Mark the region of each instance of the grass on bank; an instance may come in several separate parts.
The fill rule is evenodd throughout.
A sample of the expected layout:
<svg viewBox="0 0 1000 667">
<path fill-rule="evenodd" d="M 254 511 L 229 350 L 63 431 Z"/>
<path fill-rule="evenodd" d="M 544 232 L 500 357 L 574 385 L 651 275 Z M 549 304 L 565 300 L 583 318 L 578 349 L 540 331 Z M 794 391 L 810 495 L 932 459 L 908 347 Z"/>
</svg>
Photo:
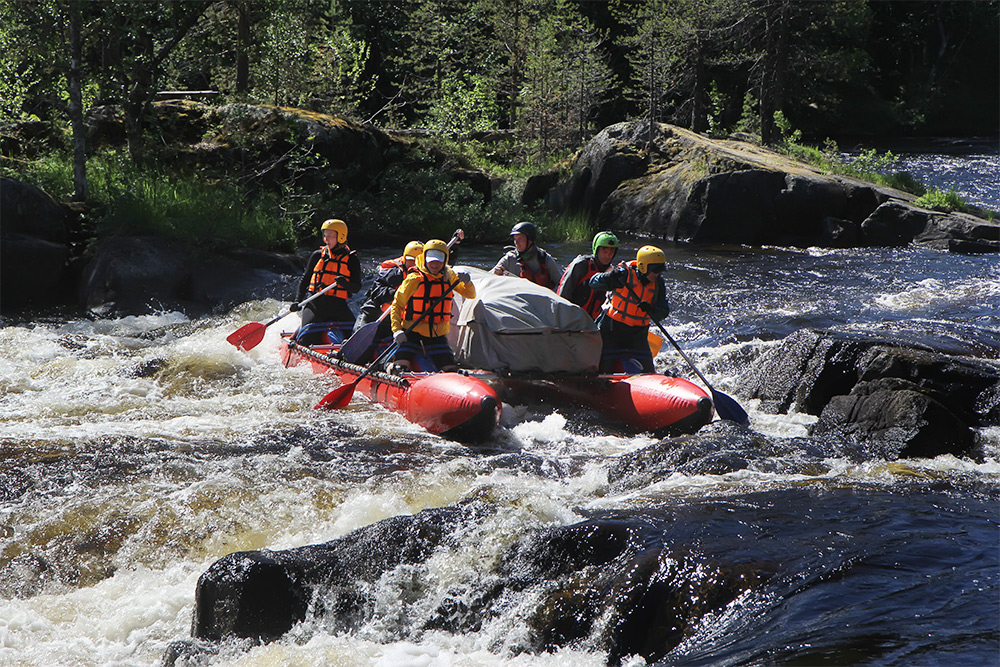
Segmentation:
<svg viewBox="0 0 1000 667">
<path fill-rule="evenodd" d="M 341 217 L 366 238 L 449 238 L 456 228 L 463 228 L 471 242 L 489 243 L 503 241 L 515 223 L 527 219 L 538 225 L 545 239 L 586 236 L 576 228 L 587 226 L 583 220 L 564 223 L 539 210 L 527 210 L 519 205 L 520 191 L 527 177 L 503 179 L 488 201 L 465 182 L 445 179 L 436 168 L 392 165 L 382 175 L 376 185 L 362 192 L 334 186 L 318 192 L 295 185 L 295 174 L 279 185 L 279 191 L 244 187 L 237 175 L 177 168 L 159 161 L 135 167 L 124 150 L 103 150 L 88 158 L 88 226 L 97 238 L 118 235 L 155 235 L 193 243 L 218 242 L 287 252 L 316 242 L 315 218 Z M 32 160 L 4 161 L 0 174 L 35 184 L 60 201 L 68 201 L 73 193 L 71 155 L 59 150 Z"/>
<path fill-rule="evenodd" d="M 294 242 L 294 226 L 283 215 L 277 198 L 269 193 L 251 198 L 235 184 L 226 180 L 170 170 L 162 164 L 136 168 L 124 151 L 101 151 L 87 159 L 87 169 L 91 227 L 98 238 L 119 235 L 157 235 L 193 243 L 214 240 L 261 248 L 292 249 Z M 69 200 L 73 193 L 73 174 L 71 157 L 60 153 L 51 153 L 34 160 L 19 162 L 16 170 L 7 165 L 2 168 L 3 175 L 27 181 L 39 187 L 60 201 Z"/>
<path fill-rule="evenodd" d="M 566 168 L 566 156 L 554 156 L 546 165 L 502 162 L 503 150 L 494 143 L 466 142 L 452 146 L 444 141 L 435 149 L 451 156 L 450 149 L 462 147 L 460 157 L 468 165 L 496 175 L 489 201 L 465 182 L 443 178 L 437 167 L 389 166 L 374 187 L 360 192 L 334 186 L 319 192 L 296 186 L 294 176 L 279 185 L 280 191 L 246 187 L 234 174 L 180 169 L 162 162 L 136 168 L 124 150 L 103 150 L 88 159 L 89 203 L 88 225 L 96 238 L 117 235 L 157 235 L 199 244 L 218 242 L 287 252 L 316 242 L 315 219 L 340 216 L 369 239 L 384 237 L 389 243 L 402 238 L 449 238 L 456 228 L 462 227 L 472 243 L 495 243 L 504 241 L 513 225 L 526 219 L 536 224 L 544 241 L 588 240 L 597 229 L 581 215 L 553 217 L 541 208 L 525 209 L 518 201 L 528 177 L 543 170 Z M 909 174 L 882 175 L 880 171 L 895 159 L 889 152 L 881 155 L 872 150 L 849 162 L 842 158 L 831 141 L 823 150 L 786 141 L 787 154 L 825 170 L 918 193 L 917 205 L 944 211 L 971 209 L 957 192 L 925 191 Z M 72 196 L 72 161 L 66 152 L 54 152 L 30 161 L 5 160 L 0 166 L 1 174 L 33 183 L 62 202 Z"/>
</svg>

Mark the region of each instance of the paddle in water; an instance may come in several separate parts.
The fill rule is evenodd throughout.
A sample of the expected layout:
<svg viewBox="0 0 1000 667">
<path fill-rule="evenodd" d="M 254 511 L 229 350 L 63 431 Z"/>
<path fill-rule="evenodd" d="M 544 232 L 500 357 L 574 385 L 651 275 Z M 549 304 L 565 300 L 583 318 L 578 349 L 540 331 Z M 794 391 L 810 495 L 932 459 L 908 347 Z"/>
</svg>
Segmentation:
<svg viewBox="0 0 1000 667">
<path fill-rule="evenodd" d="M 733 421 L 744 426 L 748 426 L 750 422 L 747 412 L 740 406 L 736 400 L 724 393 L 716 390 L 712 386 L 698 368 L 665 329 L 659 320 L 650 317 L 651 321 L 655 324 L 663 336 L 677 351 L 710 391 L 717 414 L 723 419 Z M 633 298 L 639 301 L 639 297 L 627 283 L 626 287 Z"/>
<path fill-rule="evenodd" d="M 387 358 L 397 349 L 397 345 L 394 343 L 388 347 L 370 364 L 365 369 L 360 375 L 351 382 L 340 386 L 336 388 L 323 397 L 314 407 L 314 409 L 340 409 L 345 407 L 349 404 L 358 383 Z"/>
<path fill-rule="evenodd" d="M 247 351 L 255 347 L 262 341 L 267 328 L 293 311 L 289 310 L 280 314 L 271 320 L 264 324 L 256 322 L 246 324 L 228 336 L 226 341 L 243 351 Z M 299 309 L 306 304 L 337 286 L 337 283 L 333 283 L 322 290 L 298 303 Z"/>
<path fill-rule="evenodd" d="M 360 375 L 351 382 L 336 388 L 323 397 L 313 408 L 338 409 L 345 407 L 349 404 L 358 383 L 396 350 L 397 346 L 394 342 L 374 360 L 370 363 Z M 424 312 L 408 327 L 404 331 L 409 332 L 420 323 L 435 306 L 447 297 L 460 281 L 452 282 L 441 296 L 436 298 Z"/>
</svg>

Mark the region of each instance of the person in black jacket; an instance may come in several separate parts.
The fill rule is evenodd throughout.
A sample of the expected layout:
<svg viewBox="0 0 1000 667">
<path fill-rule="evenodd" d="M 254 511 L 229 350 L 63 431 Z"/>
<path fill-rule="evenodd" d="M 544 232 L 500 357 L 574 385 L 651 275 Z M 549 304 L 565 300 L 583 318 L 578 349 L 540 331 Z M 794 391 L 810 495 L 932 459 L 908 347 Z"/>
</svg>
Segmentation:
<svg viewBox="0 0 1000 667">
<path fill-rule="evenodd" d="M 355 252 L 346 244 L 348 229 L 344 220 L 330 219 L 322 223 L 321 230 L 324 245 L 312 253 L 306 263 L 306 268 L 299 284 L 295 301 L 290 308 L 293 312 L 299 309 L 298 302 L 334 284 L 333 288 L 301 308 L 301 323 L 295 340 L 305 346 L 325 342 L 325 331 L 312 325 L 331 322 L 354 322 L 355 316 L 348 303 L 348 298 L 361 289 L 361 272 L 360 261 Z"/>
<path fill-rule="evenodd" d="M 611 232 L 603 231 L 596 234 L 592 243 L 593 255 L 579 255 L 564 271 L 557 291 L 558 295 L 580 306 L 596 321 L 600 314 L 606 295 L 606 291 L 594 290 L 590 285 L 590 278 L 597 274 L 610 270 L 619 246 L 618 238 Z"/>
<path fill-rule="evenodd" d="M 379 266 L 379 270 L 367 293 L 354 328 L 355 332 L 381 319 L 374 336 L 371 337 L 372 345 L 354 362 L 364 363 L 373 359 L 378 343 L 392 336 L 391 320 L 386 314 L 397 289 L 402 282 L 407 272 L 414 267 L 416 259 L 423 253 L 423 244 L 419 241 L 413 240 L 406 245 L 402 256 L 383 261 Z"/>
</svg>

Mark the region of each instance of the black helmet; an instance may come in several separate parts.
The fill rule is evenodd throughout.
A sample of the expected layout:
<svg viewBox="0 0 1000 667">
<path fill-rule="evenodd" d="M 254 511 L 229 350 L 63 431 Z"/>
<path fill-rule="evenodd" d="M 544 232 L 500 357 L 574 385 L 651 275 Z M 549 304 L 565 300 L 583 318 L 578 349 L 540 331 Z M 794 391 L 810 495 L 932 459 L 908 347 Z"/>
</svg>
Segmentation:
<svg viewBox="0 0 1000 667">
<path fill-rule="evenodd" d="M 530 243 L 535 243 L 537 236 L 537 228 L 532 222 L 518 222 L 512 229 L 510 235 L 519 234 L 524 234 Z"/>
</svg>

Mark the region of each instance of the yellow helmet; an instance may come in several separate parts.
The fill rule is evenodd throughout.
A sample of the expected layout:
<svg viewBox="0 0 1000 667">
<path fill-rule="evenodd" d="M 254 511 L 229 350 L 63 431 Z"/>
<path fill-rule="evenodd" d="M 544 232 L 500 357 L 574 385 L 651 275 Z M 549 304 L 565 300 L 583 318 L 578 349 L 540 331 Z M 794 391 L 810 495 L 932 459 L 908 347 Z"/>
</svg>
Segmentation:
<svg viewBox="0 0 1000 667">
<path fill-rule="evenodd" d="M 431 259 L 439 259 L 447 264 L 449 254 L 449 250 L 447 245 L 444 241 L 436 239 L 432 239 L 423 244 L 423 251 L 417 261 L 418 267 L 421 270 L 427 272 L 427 268 L 428 254 L 433 254 Z"/>
<path fill-rule="evenodd" d="M 411 257 L 415 258 L 421 255 L 423 251 L 423 244 L 418 241 L 410 241 L 405 247 L 403 255 L 405 257 Z"/>
<path fill-rule="evenodd" d="M 321 232 L 331 229 L 335 230 L 337 233 L 338 243 L 342 244 L 346 242 L 348 235 L 348 228 L 345 222 L 338 219 L 328 219 L 322 223 Z"/>
<path fill-rule="evenodd" d="M 636 257 L 637 267 L 640 273 L 647 274 L 651 266 L 660 265 L 661 271 L 665 262 L 665 254 L 660 248 L 650 245 L 645 245 L 638 250 Z"/>
</svg>

